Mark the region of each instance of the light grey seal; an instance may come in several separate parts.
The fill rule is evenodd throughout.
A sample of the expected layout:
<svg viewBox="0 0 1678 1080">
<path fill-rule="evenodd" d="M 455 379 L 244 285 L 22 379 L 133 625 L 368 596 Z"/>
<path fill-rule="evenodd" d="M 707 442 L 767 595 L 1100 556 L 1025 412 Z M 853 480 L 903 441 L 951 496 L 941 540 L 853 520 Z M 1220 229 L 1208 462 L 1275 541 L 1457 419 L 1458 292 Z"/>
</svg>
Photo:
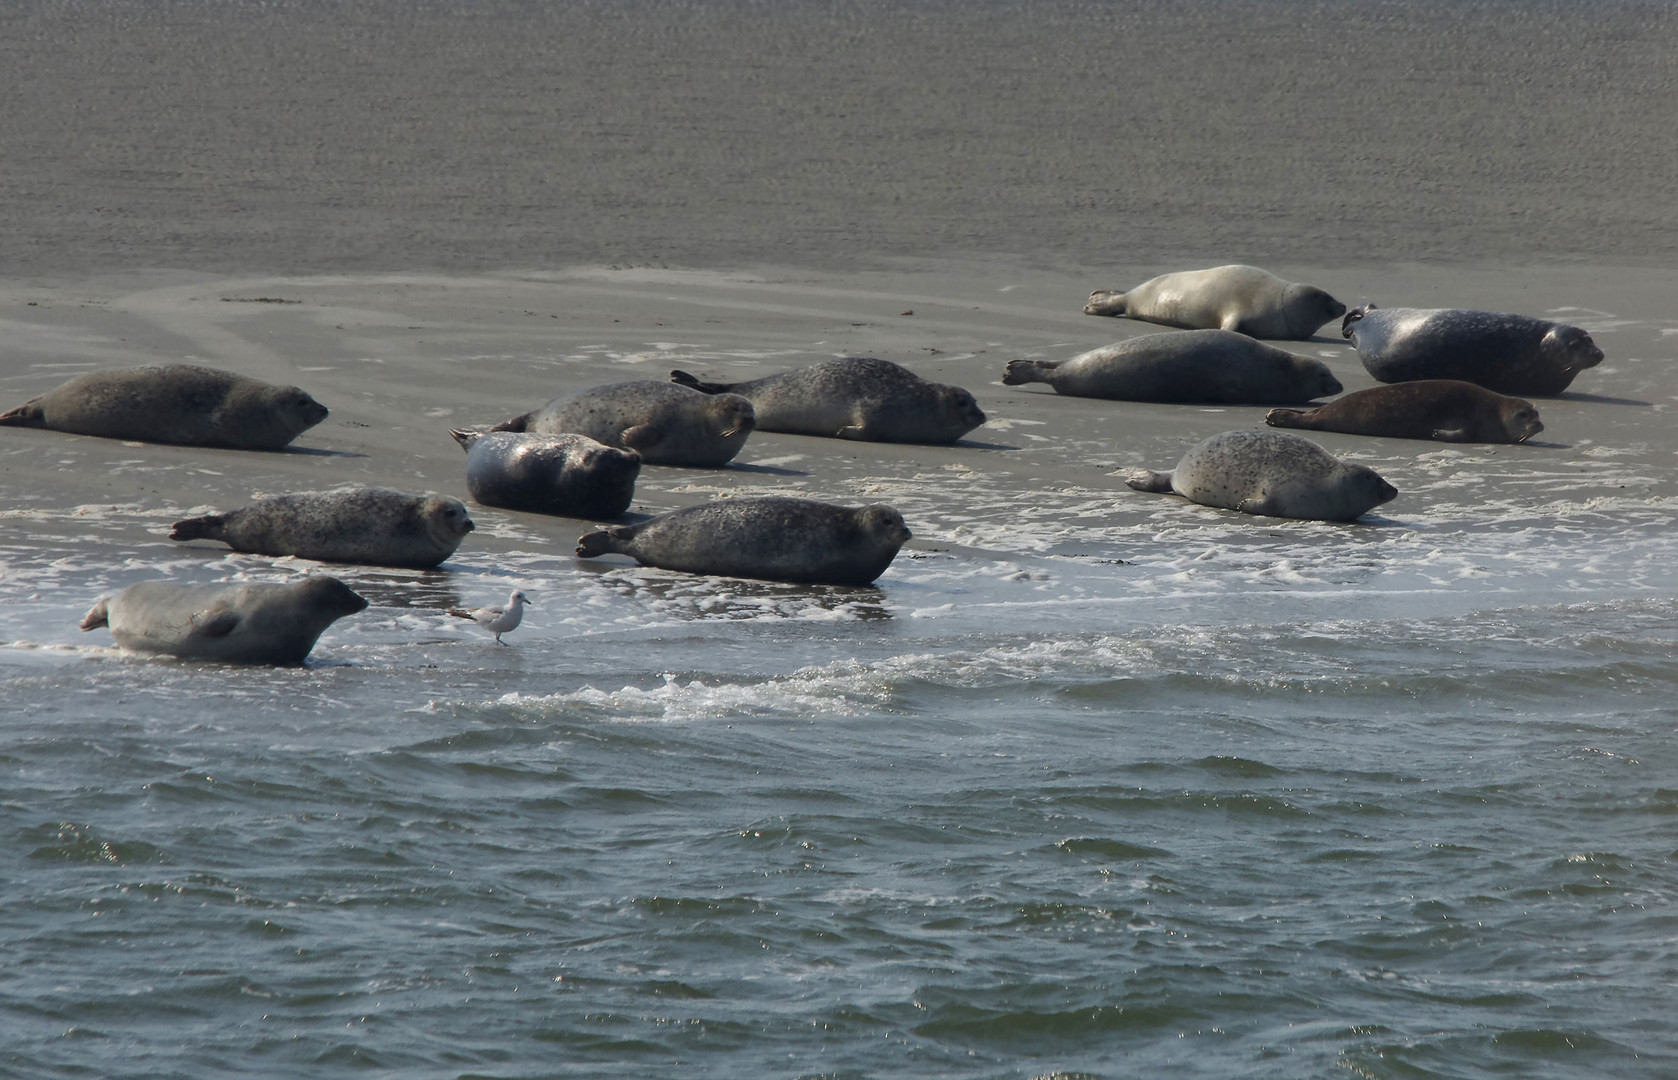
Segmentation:
<svg viewBox="0 0 1678 1080">
<path fill-rule="evenodd" d="M 1059 394 L 1118 400 L 1178 403 L 1274 404 L 1303 402 L 1342 391 L 1342 385 L 1322 361 L 1292 354 L 1230 330 L 1207 329 L 1141 335 L 1064 360 L 1045 361 L 1020 359 L 1009 362 L 1002 381 L 1009 386 L 1043 381 Z"/>
<path fill-rule="evenodd" d="M 147 442 L 253 450 L 278 450 L 327 417 L 329 411 L 298 387 L 280 386 L 228 372 L 187 364 L 171 364 L 86 373 L 0 416 L 0 425 L 43 428 L 77 434 Z"/>
<path fill-rule="evenodd" d="M 1179 494 L 1199 504 L 1266 516 L 1347 522 L 1398 495 L 1396 489 L 1374 471 L 1362 465 L 1341 462 L 1304 437 L 1281 432 L 1240 430 L 1213 435 L 1188 450 L 1171 473 L 1134 469 L 1126 478 L 1127 485 L 1141 491 Z"/>
<path fill-rule="evenodd" d="M 882 574 L 911 534 L 898 511 L 881 503 L 852 508 L 801 498 L 768 496 L 728 498 L 673 511 L 632 526 L 618 526 L 584 535 L 578 542 L 577 557 L 592 558 L 608 553 L 624 553 L 644 565 L 692 573 L 814 584 L 867 585 Z"/>
<path fill-rule="evenodd" d="M 644 464 L 719 468 L 734 458 L 757 423 L 750 401 L 736 395 L 709 396 L 681 386 L 649 380 L 597 386 L 572 395 L 556 397 L 534 411 L 495 426 L 492 431 L 585 435 L 605 445 L 638 452 Z"/>
<path fill-rule="evenodd" d="M 1233 264 L 1202 270 L 1178 272 L 1157 276 L 1128 291 L 1096 290 L 1083 310 L 1089 315 L 1120 316 L 1189 329 L 1221 328 L 1260 338 L 1303 340 L 1311 338 L 1317 330 L 1346 311 L 1345 306 L 1317 286 L 1289 282 L 1265 270 L 1252 266 Z"/>
<path fill-rule="evenodd" d="M 1373 303 L 1346 313 L 1341 334 L 1351 340 L 1366 369 L 1379 381 L 1389 383 L 1425 379 L 1455 379 L 1469 381 L 1501 394 L 1551 396 L 1564 392 L 1581 370 L 1598 365 L 1605 356 L 1584 329 L 1533 317 L 1463 309 L 1376 308 Z"/>
<path fill-rule="evenodd" d="M 573 434 L 554 435 L 510 432 L 480 432 L 451 429 L 451 435 L 467 453 L 467 486 L 472 496 L 479 504 L 529 512 L 595 519 L 620 517 L 630 506 L 642 460 L 637 452 L 608 446 L 586 436 Z"/>
<path fill-rule="evenodd" d="M 187 585 L 162 581 L 134 584 L 116 595 L 100 599 L 79 624 L 83 632 L 107 625 L 119 646 L 128 651 L 168 655 L 180 658 L 256 664 L 301 664 L 329 624 L 366 608 L 369 602 L 336 578 L 313 575 L 295 583 L 277 584 Z"/>
<path fill-rule="evenodd" d="M 1412 381 L 1360 390 L 1311 410 L 1273 409 L 1265 416 L 1269 426 L 1330 431 L 1372 436 L 1474 443 L 1522 443 L 1544 429 L 1536 409 L 1530 401 L 1502 395 L 1469 382 L 1442 379 Z"/>
<path fill-rule="evenodd" d="M 851 357 L 816 363 L 804 368 L 739 383 L 704 382 L 683 370 L 670 373 L 675 382 L 708 393 L 732 393 L 747 397 L 755 408 L 759 430 L 871 441 L 937 444 L 953 443 L 987 419 L 970 392 L 959 387 L 927 381 L 899 364 L 875 358 Z"/>
<path fill-rule="evenodd" d="M 487 606 L 474 609 L 448 609 L 448 615 L 471 620 L 494 634 L 497 644 L 505 645 L 500 636 L 515 629 L 521 624 L 524 606 L 529 603 L 523 591 L 514 589 L 505 606 Z"/>
<path fill-rule="evenodd" d="M 474 525 L 461 501 L 440 494 L 412 495 L 388 489 L 363 487 L 329 492 L 287 494 L 263 498 L 237 510 L 175 521 L 170 538 L 179 541 L 206 539 L 223 541 L 236 551 L 271 556 L 293 556 L 315 560 L 411 568 L 433 568 L 453 554 Z"/>
</svg>

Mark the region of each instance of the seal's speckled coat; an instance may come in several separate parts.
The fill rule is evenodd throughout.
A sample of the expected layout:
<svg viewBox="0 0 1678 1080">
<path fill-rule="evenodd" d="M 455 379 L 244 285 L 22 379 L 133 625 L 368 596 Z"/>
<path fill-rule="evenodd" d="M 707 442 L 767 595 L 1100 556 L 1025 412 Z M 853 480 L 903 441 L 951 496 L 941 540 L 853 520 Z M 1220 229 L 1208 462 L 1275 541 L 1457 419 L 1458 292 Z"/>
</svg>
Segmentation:
<svg viewBox="0 0 1678 1080">
<path fill-rule="evenodd" d="M 1060 394 L 1118 400 L 1185 403 L 1281 404 L 1302 402 L 1341 392 L 1342 386 L 1324 362 L 1292 354 L 1223 328 L 1141 335 L 1061 361 L 1015 360 L 1008 363 L 1003 381 L 1007 386 L 1043 381 Z"/>
<path fill-rule="evenodd" d="M 326 628 L 339 618 L 365 610 L 369 603 L 337 578 L 313 576 L 288 584 L 185 585 L 173 582 L 146 582 L 133 585 L 113 596 L 101 598 L 80 622 L 83 632 L 107 625 L 118 645 L 126 650 L 232 663 L 301 664 Z"/>
<path fill-rule="evenodd" d="M 326 561 L 411 568 L 431 568 L 451 556 L 474 525 L 461 501 L 440 494 L 412 495 L 389 489 L 363 487 L 337 491 L 284 494 L 260 499 L 238 510 L 176 521 L 170 538 L 179 541 L 206 539 L 223 541 L 237 551 L 270 556 L 291 556 Z"/>
<path fill-rule="evenodd" d="M 1339 461 L 1308 439 L 1283 432 L 1239 430 L 1214 435 L 1191 448 L 1170 473 L 1136 469 L 1127 476 L 1126 484 L 1140 491 L 1180 494 L 1196 503 L 1266 516 L 1346 522 L 1395 497 L 1398 491 L 1368 467 Z"/>
<path fill-rule="evenodd" d="M 583 435 L 450 430 L 451 434 L 467 453 L 467 485 L 472 497 L 482 505 L 539 513 L 593 519 L 615 518 L 623 514 L 631 504 L 642 461 L 637 452 L 609 446 Z"/>
<path fill-rule="evenodd" d="M 801 369 L 734 384 L 706 382 L 680 370 L 671 373 L 674 382 L 709 393 L 734 393 L 752 401 L 761 430 L 869 441 L 939 444 L 952 443 L 987 419 L 970 392 L 958 387 L 928 381 L 896 363 L 875 358 L 851 357 L 818 363 Z"/>
<path fill-rule="evenodd" d="M 645 565 L 694 573 L 805 583 L 865 585 L 879 578 L 911 535 L 898 511 L 881 503 L 852 508 L 802 498 L 767 496 L 730 498 L 677 510 L 633 526 L 620 526 L 584 535 L 578 542 L 577 557 L 591 558 L 608 553 L 626 554 Z"/>
<path fill-rule="evenodd" d="M 645 464 L 720 468 L 734 458 L 757 423 L 751 402 L 737 395 L 708 395 L 671 383 L 648 380 L 602 385 L 552 399 L 538 409 L 493 427 L 492 431 L 584 435 L 608 446 L 637 451 Z"/>
<path fill-rule="evenodd" d="M 1366 369 L 1379 381 L 1389 383 L 1425 379 L 1455 379 L 1469 381 L 1502 394 L 1552 396 L 1564 392 L 1581 370 L 1598 365 L 1605 356 L 1586 331 L 1573 326 L 1521 315 L 1461 309 L 1376 308 L 1373 304 L 1346 313 L 1341 334 L 1351 340 Z"/>
</svg>

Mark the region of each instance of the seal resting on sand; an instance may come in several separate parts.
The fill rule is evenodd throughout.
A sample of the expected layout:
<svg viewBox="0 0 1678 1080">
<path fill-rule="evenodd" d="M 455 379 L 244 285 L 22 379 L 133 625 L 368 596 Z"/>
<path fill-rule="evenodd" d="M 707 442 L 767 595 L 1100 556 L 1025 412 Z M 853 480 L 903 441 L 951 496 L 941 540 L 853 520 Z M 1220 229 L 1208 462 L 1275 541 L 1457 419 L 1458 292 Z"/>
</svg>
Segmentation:
<svg viewBox="0 0 1678 1080">
<path fill-rule="evenodd" d="M 759 430 L 869 441 L 938 444 L 953 443 L 987 419 L 970 392 L 959 387 L 928 381 L 896 363 L 875 358 L 851 357 L 816 363 L 804 368 L 739 383 L 705 382 L 682 370 L 671 372 L 672 381 L 710 394 L 735 393 L 752 401 Z"/>
<path fill-rule="evenodd" d="M 301 664 L 320 636 L 335 620 L 364 610 L 369 603 L 337 578 L 313 575 L 295 583 L 277 584 L 186 585 L 172 582 L 145 582 L 130 586 L 118 594 L 100 599 L 80 622 L 83 632 L 108 625 L 114 639 L 124 650 L 193 659 L 256 664 Z"/>
<path fill-rule="evenodd" d="M 911 534 L 898 511 L 881 503 L 852 508 L 801 498 L 766 496 L 729 498 L 673 511 L 635 525 L 614 527 L 582 536 L 577 545 L 578 558 L 593 558 L 608 553 L 624 553 L 644 565 L 692 573 L 814 584 L 867 585 L 883 573 Z"/>
<path fill-rule="evenodd" d="M 252 450 L 278 450 L 327 417 L 329 411 L 298 387 L 280 386 L 228 372 L 189 364 L 171 364 L 86 373 L 0 416 L 0 425 L 42 428 L 83 435 L 148 442 Z"/>
<path fill-rule="evenodd" d="M 260 499 L 238 510 L 175 521 L 170 538 L 179 541 L 206 539 L 223 541 L 236 551 L 271 556 L 293 556 L 316 560 L 409 568 L 432 568 L 450 557 L 475 525 L 460 500 L 438 494 L 412 495 L 388 489 L 362 487 L 329 492 L 284 494 Z"/>
<path fill-rule="evenodd" d="M 451 435 L 467 453 L 467 485 L 473 499 L 483 505 L 538 513 L 595 519 L 620 517 L 630 506 L 642 460 L 636 452 L 607 446 L 587 436 L 572 434 L 553 435 L 507 432 L 477 432 L 451 429 Z"/>
<path fill-rule="evenodd" d="M 1157 276 L 1128 291 L 1095 290 L 1083 310 L 1089 315 L 1120 316 L 1189 329 L 1221 328 L 1260 338 L 1303 340 L 1311 338 L 1320 327 L 1345 313 L 1345 306 L 1317 286 L 1289 282 L 1265 270 L 1247 265 L 1233 264 L 1202 270 L 1178 272 Z"/>
<path fill-rule="evenodd" d="M 1125 482 L 1139 491 L 1179 494 L 1196 503 L 1265 516 L 1347 522 L 1398 495 L 1396 489 L 1374 471 L 1362 465 L 1341 462 L 1306 438 L 1282 432 L 1239 430 L 1217 434 L 1188 449 L 1172 472 L 1132 469 Z"/>
<path fill-rule="evenodd" d="M 584 435 L 607 446 L 636 451 L 644 464 L 719 468 L 734 458 L 757 423 L 750 401 L 736 395 L 711 396 L 670 383 L 647 380 L 598 386 L 548 401 L 540 408 L 493 427 L 491 431 Z"/>
<path fill-rule="evenodd" d="M 1289 353 L 1233 331 L 1212 329 L 1146 334 L 1058 361 L 1018 359 L 1008 363 L 1002 382 L 1008 386 L 1043 381 L 1059 394 L 1119 400 L 1185 403 L 1277 404 L 1302 402 L 1341 392 L 1342 385 L 1323 362 Z"/>
<path fill-rule="evenodd" d="M 1321 430 L 1371 436 L 1473 443 L 1522 443 L 1543 430 L 1537 410 L 1530 401 L 1498 394 L 1475 384 L 1458 380 L 1437 379 L 1412 381 L 1360 390 L 1311 410 L 1273 409 L 1266 415 L 1266 423 L 1274 427 Z"/>
<path fill-rule="evenodd" d="M 1346 313 L 1341 334 L 1351 340 L 1366 369 L 1379 381 L 1389 383 L 1425 379 L 1457 379 L 1471 382 L 1502 394 L 1554 396 L 1566 390 L 1580 371 L 1598 365 L 1605 356 L 1584 329 L 1533 317 L 1463 309 L 1376 308 L 1373 304 Z"/>
</svg>

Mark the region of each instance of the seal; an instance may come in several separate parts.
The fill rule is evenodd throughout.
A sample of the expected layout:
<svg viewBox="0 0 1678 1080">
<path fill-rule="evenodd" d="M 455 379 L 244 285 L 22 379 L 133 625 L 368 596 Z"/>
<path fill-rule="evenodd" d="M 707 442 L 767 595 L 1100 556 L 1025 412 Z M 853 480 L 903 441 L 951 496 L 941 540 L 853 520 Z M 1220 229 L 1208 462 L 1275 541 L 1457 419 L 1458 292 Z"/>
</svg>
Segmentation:
<svg viewBox="0 0 1678 1080">
<path fill-rule="evenodd" d="M 1533 317 L 1465 309 L 1377 308 L 1373 303 L 1346 313 L 1341 333 L 1352 342 L 1366 369 L 1379 381 L 1389 383 L 1426 379 L 1453 379 L 1469 381 L 1496 392 L 1511 395 L 1554 396 L 1564 392 L 1581 370 L 1598 365 L 1605 356 L 1584 329 Z"/>
<path fill-rule="evenodd" d="M 1308 439 L 1284 432 L 1236 430 L 1209 437 L 1188 450 L 1171 473 L 1132 469 L 1125 483 L 1139 491 L 1179 494 L 1194 502 L 1264 516 L 1346 522 L 1397 496 L 1397 490 L 1369 467 L 1339 461 Z"/>
<path fill-rule="evenodd" d="M 811 584 L 868 585 L 881 575 L 911 535 L 900 514 L 888 505 L 874 504 L 853 508 L 800 498 L 764 496 L 728 498 L 673 511 L 634 525 L 613 527 L 581 536 L 576 551 L 579 558 L 594 558 L 607 553 L 624 553 L 643 565 L 691 573 Z"/>
<path fill-rule="evenodd" d="M 709 396 L 669 383 L 648 380 L 602 385 L 550 400 L 540 408 L 493 427 L 491 431 L 584 435 L 608 446 L 636 451 L 644 464 L 720 468 L 734 458 L 757 423 L 750 401 L 736 395 Z"/>
<path fill-rule="evenodd" d="M 639 453 L 608 446 L 584 435 L 470 431 L 451 429 L 450 434 L 467 453 L 467 485 L 472 498 L 483 505 L 544 514 L 595 519 L 620 517 L 630 506 L 641 465 Z"/>
<path fill-rule="evenodd" d="M 278 450 L 327 417 L 329 411 L 302 390 L 196 365 L 168 364 L 83 374 L 1 415 L 0 425 L 42 428 L 83 435 L 157 443 L 253 450 Z"/>
<path fill-rule="evenodd" d="M 1457 380 L 1418 380 L 1360 390 L 1311 410 L 1273 409 L 1266 415 L 1266 423 L 1273 427 L 1321 430 L 1371 436 L 1473 443 L 1522 443 L 1543 430 L 1537 410 L 1530 401 L 1495 393 L 1473 383 Z"/>
<path fill-rule="evenodd" d="M 1010 360 L 1002 380 L 1005 385 L 1045 382 L 1058 394 L 1118 400 L 1183 403 L 1277 404 L 1303 402 L 1342 391 L 1342 385 L 1322 361 L 1292 354 L 1231 330 L 1207 329 L 1141 335 L 1064 360 Z"/>
<path fill-rule="evenodd" d="M 704 382 L 684 371 L 671 372 L 673 382 L 711 394 L 730 393 L 747 397 L 755 408 L 759 430 L 869 441 L 938 444 L 953 443 L 987 419 L 970 392 L 959 387 L 927 381 L 899 364 L 875 358 L 851 357 L 817 363 L 804 368 L 739 383 Z"/>
<path fill-rule="evenodd" d="M 169 538 L 178 541 L 205 539 L 223 541 L 236 551 L 269 556 L 290 556 L 325 561 L 423 569 L 434 567 L 452 555 L 475 525 L 458 499 L 437 494 L 412 495 L 384 488 L 359 487 L 336 491 L 287 494 L 263 498 L 237 510 L 175 521 Z"/>
<path fill-rule="evenodd" d="M 323 632 L 336 620 L 368 608 L 368 601 L 339 580 L 328 576 L 311 576 L 295 582 L 280 584 L 187 585 L 166 581 L 142 582 L 97 602 L 79 624 L 84 632 L 106 625 L 123 650 L 192 659 L 254 664 L 301 664 Z"/>
<path fill-rule="evenodd" d="M 521 625 L 524 606 L 529 603 L 523 591 L 514 589 L 505 606 L 487 606 L 475 609 L 448 609 L 448 615 L 473 621 L 494 634 L 497 644 L 506 645 L 501 639 L 501 635 L 509 632 Z"/>
<path fill-rule="evenodd" d="M 1323 325 L 1343 315 L 1347 307 L 1323 290 L 1313 285 L 1291 282 L 1254 266 L 1235 264 L 1207 269 L 1164 274 L 1127 291 L 1095 290 L 1083 310 L 1089 315 L 1125 317 L 1189 329 L 1219 328 L 1267 339 L 1300 340 L 1310 339 Z"/>
</svg>

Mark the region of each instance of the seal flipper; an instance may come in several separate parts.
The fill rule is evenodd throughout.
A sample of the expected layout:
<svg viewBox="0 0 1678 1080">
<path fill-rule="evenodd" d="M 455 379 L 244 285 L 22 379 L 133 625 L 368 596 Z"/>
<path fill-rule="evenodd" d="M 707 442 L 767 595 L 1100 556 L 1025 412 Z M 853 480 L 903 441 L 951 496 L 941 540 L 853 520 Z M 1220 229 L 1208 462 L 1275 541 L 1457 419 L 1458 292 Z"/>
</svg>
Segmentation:
<svg viewBox="0 0 1678 1080">
<path fill-rule="evenodd" d="M 194 633 L 210 638 L 223 638 L 232 633 L 242 620 L 242 616 L 236 612 L 230 611 L 224 608 L 211 608 L 194 614 L 190 620 Z"/>
<path fill-rule="evenodd" d="M 493 432 L 504 431 L 508 432 L 523 433 L 529 431 L 529 424 L 533 413 L 526 413 L 494 426 L 488 429 Z"/>
<path fill-rule="evenodd" d="M 736 383 L 721 383 L 704 381 L 689 373 L 679 370 L 671 370 L 671 382 L 708 394 L 716 394 L 733 392 L 734 387 L 740 385 Z"/>
<path fill-rule="evenodd" d="M 101 627 L 108 626 L 108 598 L 101 597 L 83 618 L 79 625 L 80 629 L 85 632 Z"/>
<path fill-rule="evenodd" d="M 212 514 L 178 521 L 173 524 L 170 539 L 177 541 L 185 541 L 197 539 L 221 540 L 228 515 Z"/>
<path fill-rule="evenodd" d="M 1360 307 L 1347 310 L 1342 320 L 1341 327 L 1341 333 L 1344 338 L 1351 338 L 1353 325 L 1365 317 L 1368 312 L 1376 309 L 1377 305 L 1369 303 Z"/>
<path fill-rule="evenodd" d="M 1048 382 L 1047 374 L 1060 366 L 1061 361 L 1044 361 L 1024 359 L 1008 361 L 1002 381 L 1004 385 L 1018 385 L 1039 382 Z"/>
<path fill-rule="evenodd" d="M 1097 290 L 1092 292 L 1083 310 L 1085 314 L 1101 316 L 1126 316 L 1127 310 L 1124 292 L 1113 290 Z"/>
<path fill-rule="evenodd" d="M 1273 427 L 1294 428 L 1311 428 L 1312 425 L 1300 422 L 1309 417 L 1311 411 L 1283 408 L 1269 410 L 1265 418 L 1266 424 Z"/>
<path fill-rule="evenodd" d="M 1172 485 L 1172 473 L 1138 468 L 1130 471 L 1126 477 L 1126 484 L 1133 489 L 1146 492 L 1173 494 L 1175 490 Z"/>
<path fill-rule="evenodd" d="M 664 439 L 665 431 L 655 424 L 641 424 L 624 429 L 620 434 L 619 438 L 625 448 L 638 452 L 657 446 Z"/>
<path fill-rule="evenodd" d="M 29 401 L 0 415 L 0 426 L 44 427 L 44 411 L 38 398 Z"/>
<path fill-rule="evenodd" d="M 617 526 L 585 534 L 579 539 L 576 549 L 576 556 L 580 558 L 595 558 L 606 553 L 625 553 L 622 542 L 631 538 L 634 533 L 633 527 Z"/>
</svg>

